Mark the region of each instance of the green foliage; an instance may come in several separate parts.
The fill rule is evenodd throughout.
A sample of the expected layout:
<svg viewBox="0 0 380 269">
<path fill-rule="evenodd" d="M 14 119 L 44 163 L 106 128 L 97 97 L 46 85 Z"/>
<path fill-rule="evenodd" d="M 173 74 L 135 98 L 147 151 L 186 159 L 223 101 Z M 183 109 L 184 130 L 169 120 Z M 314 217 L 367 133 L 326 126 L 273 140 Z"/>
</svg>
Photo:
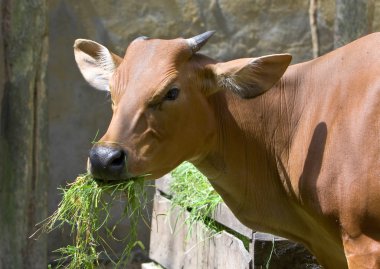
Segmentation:
<svg viewBox="0 0 380 269">
<path fill-rule="evenodd" d="M 48 219 L 43 222 L 42 231 L 49 232 L 68 224 L 71 229 L 71 234 L 74 235 L 74 244 L 55 250 L 62 255 L 58 262 L 58 268 L 95 268 L 99 263 L 99 258 L 101 254 L 105 255 L 113 262 L 116 267 L 126 262 L 130 255 L 132 249 L 136 246 L 143 248 L 142 242 L 137 241 L 137 226 L 139 221 L 146 206 L 147 202 L 143 179 L 138 179 L 115 183 L 109 182 L 98 182 L 91 177 L 91 175 L 86 174 L 80 176 L 72 183 L 63 189 L 63 198 L 57 210 Z M 127 200 L 123 215 L 113 228 L 109 229 L 107 225 L 110 219 L 110 210 L 114 202 L 124 196 Z M 113 261 L 111 257 L 116 255 L 106 241 L 100 234 L 100 228 L 105 228 L 107 237 L 112 238 L 126 244 L 126 246 L 118 261 Z M 114 237 L 113 232 L 117 224 L 124 218 L 129 218 L 130 222 L 130 229 L 128 234 L 125 238 L 117 239 Z M 69 264 L 63 264 L 69 260 Z"/>
<path fill-rule="evenodd" d="M 186 211 L 188 214 L 184 221 L 188 228 L 188 232 L 187 237 L 191 236 L 192 230 L 198 220 L 204 223 L 210 233 L 210 237 L 214 236 L 222 231 L 226 231 L 238 238 L 242 241 L 247 250 L 249 247 L 249 239 L 235 231 L 223 225 L 218 223 L 212 218 L 215 210 L 219 203 L 224 202 L 220 196 L 211 185 L 206 177 L 200 172 L 190 163 L 184 162 L 174 170 L 171 173 L 173 180 L 170 185 L 171 200 L 172 204 L 172 209 L 176 208 L 180 210 L 180 215 L 183 216 Z"/>
<path fill-rule="evenodd" d="M 144 249 L 141 242 L 137 240 L 137 226 L 140 219 L 144 219 L 143 212 L 146 208 L 147 200 L 144 185 L 144 180 L 140 178 L 132 180 L 114 183 L 110 182 L 99 182 L 93 179 L 91 175 L 85 174 L 80 176 L 72 183 L 62 189 L 63 197 L 57 210 L 47 219 L 42 224 L 42 231 L 49 232 L 57 228 L 62 229 L 64 225 L 68 225 L 74 238 L 73 244 L 56 250 L 61 256 L 58 260 L 58 269 L 63 267 L 71 269 L 78 268 L 92 269 L 98 267 L 101 254 L 107 256 L 114 264 L 116 268 L 124 264 L 128 259 L 133 248 L 137 246 Z M 173 171 L 172 175 L 174 179 L 170 187 L 173 195 L 172 200 L 173 207 L 177 206 L 182 209 L 182 213 L 189 211 L 189 216 L 185 221 L 189 229 L 189 236 L 196 221 L 203 221 L 214 234 L 222 229 L 213 221 L 211 217 L 216 207 L 222 200 L 212 187 L 208 181 L 192 164 L 185 162 Z M 110 211 L 114 202 L 126 197 L 127 202 L 123 214 L 118 222 L 113 227 L 109 229 Z M 118 257 L 118 261 L 114 261 L 112 257 L 117 256 L 100 232 L 101 229 L 106 231 L 107 238 L 112 238 L 126 245 L 122 254 Z M 113 233 L 116 227 L 124 218 L 128 218 L 130 222 L 130 229 L 128 235 L 121 239 L 116 239 Z"/>
<path fill-rule="evenodd" d="M 221 230 L 216 224 L 214 220 L 211 217 L 217 206 L 222 200 L 222 199 L 213 188 L 205 176 L 200 172 L 189 162 L 184 162 L 171 173 L 174 180 L 171 182 L 170 189 L 172 196 L 172 206 L 180 208 L 182 214 L 188 211 L 189 215 L 185 222 L 189 228 L 188 236 L 190 236 L 194 225 L 196 221 L 202 221 L 215 233 Z"/>
</svg>

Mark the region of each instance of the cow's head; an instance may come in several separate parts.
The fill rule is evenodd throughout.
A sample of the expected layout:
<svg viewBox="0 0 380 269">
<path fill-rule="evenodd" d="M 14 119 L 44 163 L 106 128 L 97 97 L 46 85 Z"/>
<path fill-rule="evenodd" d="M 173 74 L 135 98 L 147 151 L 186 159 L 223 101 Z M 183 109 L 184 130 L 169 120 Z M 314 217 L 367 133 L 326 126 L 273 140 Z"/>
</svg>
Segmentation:
<svg viewBox="0 0 380 269">
<path fill-rule="evenodd" d="M 123 59 L 110 52 L 107 48 L 93 41 L 81 39 L 75 41 L 74 48 L 75 58 L 82 74 L 93 87 L 110 92 L 112 102 L 113 116 L 106 134 L 90 149 L 89 162 L 89 170 L 95 177 L 103 179 L 125 179 L 146 174 L 150 178 L 157 178 L 168 172 L 185 160 L 194 160 L 206 155 L 215 143 L 216 129 L 216 112 L 210 104 L 210 96 L 221 90 L 232 90 L 243 98 L 251 98 L 261 94 L 273 86 L 282 76 L 290 62 L 291 56 L 287 54 L 266 56 L 258 58 L 246 58 L 223 63 L 218 63 L 211 59 L 196 53 L 214 32 L 207 32 L 189 39 L 160 40 L 141 37 L 133 41 L 128 48 Z"/>
</svg>

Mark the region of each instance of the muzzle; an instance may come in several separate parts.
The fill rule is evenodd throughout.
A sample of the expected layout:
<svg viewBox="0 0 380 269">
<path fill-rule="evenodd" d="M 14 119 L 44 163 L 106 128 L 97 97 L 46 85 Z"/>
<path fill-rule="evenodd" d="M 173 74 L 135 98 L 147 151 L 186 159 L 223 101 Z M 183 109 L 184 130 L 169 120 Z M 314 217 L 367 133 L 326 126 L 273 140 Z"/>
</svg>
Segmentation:
<svg viewBox="0 0 380 269">
<path fill-rule="evenodd" d="M 102 180 L 118 180 L 127 179 L 127 160 L 128 154 L 119 146 L 115 145 L 95 144 L 92 148 L 89 153 L 89 164 L 88 171 L 92 174 L 94 178 Z"/>
</svg>

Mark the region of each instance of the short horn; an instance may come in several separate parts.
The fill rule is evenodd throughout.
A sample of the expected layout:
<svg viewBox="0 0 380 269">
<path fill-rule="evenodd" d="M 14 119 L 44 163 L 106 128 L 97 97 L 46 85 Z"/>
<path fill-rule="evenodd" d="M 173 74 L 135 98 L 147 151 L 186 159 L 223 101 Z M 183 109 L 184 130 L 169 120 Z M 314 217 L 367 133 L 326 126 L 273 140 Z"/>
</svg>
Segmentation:
<svg viewBox="0 0 380 269">
<path fill-rule="evenodd" d="M 141 40 L 146 40 L 150 39 L 146 36 L 140 36 L 136 38 L 135 37 L 134 41 Z"/>
<path fill-rule="evenodd" d="M 186 38 L 187 43 L 191 49 L 193 53 L 195 53 L 200 50 L 202 46 L 206 44 L 208 40 L 215 32 L 216 31 L 208 31 L 206 32 L 191 38 L 187 39 Z"/>
</svg>

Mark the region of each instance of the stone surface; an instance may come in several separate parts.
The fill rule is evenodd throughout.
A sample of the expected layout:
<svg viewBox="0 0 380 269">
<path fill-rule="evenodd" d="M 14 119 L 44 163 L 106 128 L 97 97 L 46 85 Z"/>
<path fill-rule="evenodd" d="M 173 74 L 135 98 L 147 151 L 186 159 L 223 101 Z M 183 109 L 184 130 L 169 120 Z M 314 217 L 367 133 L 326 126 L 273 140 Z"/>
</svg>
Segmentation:
<svg viewBox="0 0 380 269">
<path fill-rule="evenodd" d="M 47 151 L 46 147 L 47 133 L 47 99 L 45 83 L 45 76 L 47 56 L 47 0 L 41 0 L 29 1 L 17 0 L 11 1 L 0 1 L 1 11 L 0 21 L 1 27 L 0 44 L 0 169 L 0 269 L 39 268 L 46 268 L 46 235 L 41 236 L 39 240 L 29 238 L 36 229 L 35 224 L 46 218 L 47 196 Z"/>
<path fill-rule="evenodd" d="M 371 31 L 374 12 L 374 1 L 370 0 L 336 0 L 336 13 L 334 29 L 334 47 L 338 48 L 367 34 Z"/>
<path fill-rule="evenodd" d="M 376 0 L 378 1 L 375 1 L 374 12 L 373 17 L 372 28 L 372 32 L 380 31 L 380 1 Z"/>
</svg>

